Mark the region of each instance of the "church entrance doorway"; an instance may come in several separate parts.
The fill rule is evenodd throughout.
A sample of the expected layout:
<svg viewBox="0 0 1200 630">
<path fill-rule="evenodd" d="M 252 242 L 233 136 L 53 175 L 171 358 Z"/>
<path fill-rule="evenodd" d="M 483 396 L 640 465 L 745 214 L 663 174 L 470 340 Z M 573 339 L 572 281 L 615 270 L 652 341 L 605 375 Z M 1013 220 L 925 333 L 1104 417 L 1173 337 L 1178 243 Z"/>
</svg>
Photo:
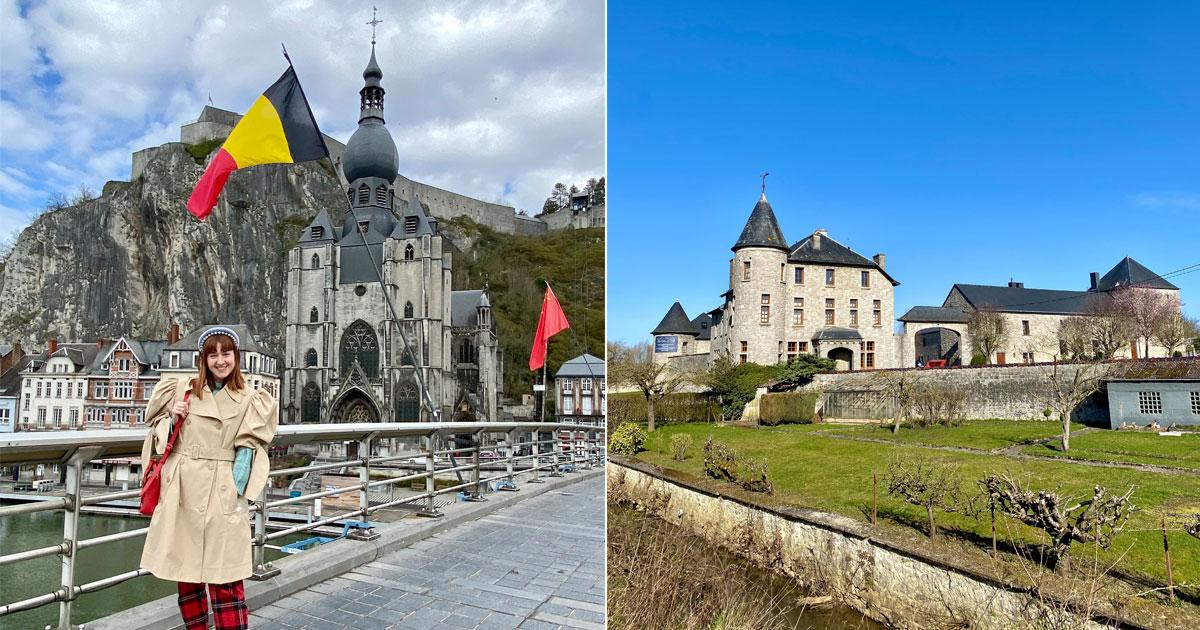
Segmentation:
<svg viewBox="0 0 1200 630">
<path fill-rule="evenodd" d="M 836 362 L 836 370 L 841 371 L 845 371 L 854 369 L 853 360 L 853 350 L 841 347 L 831 349 L 827 354 L 827 358 Z"/>
<path fill-rule="evenodd" d="M 336 423 L 369 422 L 380 422 L 380 414 L 371 399 L 358 389 L 354 389 L 340 398 L 333 409 L 332 421 Z"/>
</svg>

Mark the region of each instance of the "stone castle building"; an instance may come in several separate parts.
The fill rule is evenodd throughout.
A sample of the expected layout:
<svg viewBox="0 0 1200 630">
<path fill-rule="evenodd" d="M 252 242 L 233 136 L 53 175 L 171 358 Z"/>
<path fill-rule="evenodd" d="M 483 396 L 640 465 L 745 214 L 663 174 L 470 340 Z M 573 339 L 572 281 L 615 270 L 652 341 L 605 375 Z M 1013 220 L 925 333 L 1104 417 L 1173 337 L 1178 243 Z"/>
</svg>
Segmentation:
<svg viewBox="0 0 1200 630">
<path fill-rule="evenodd" d="M 892 327 L 894 287 L 899 283 L 886 272 L 883 253 L 868 259 L 831 238 L 825 230 L 818 230 L 789 246 L 764 191 L 732 249 L 725 303 L 691 321 L 677 302 L 654 330 L 656 359 L 707 354 L 707 364 L 720 353 L 736 362 L 770 364 L 788 361 L 802 354 L 814 354 L 835 360 L 840 369 L 870 369 L 896 366 L 898 360 Z"/>
<path fill-rule="evenodd" d="M 1125 257 L 1104 275 L 1092 272 L 1088 290 L 1055 290 L 1026 288 L 1022 282 L 1009 282 L 1007 286 L 954 284 L 941 306 L 915 306 L 899 318 L 900 331 L 894 331 L 894 287 L 900 284 L 887 272 L 883 253 L 866 259 L 819 229 L 789 246 L 764 192 L 732 248 L 727 291 L 722 294 L 724 304 L 690 319 L 680 302 L 675 302 L 653 331 L 655 361 L 669 361 L 677 370 L 703 371 L 722 353 L 735 362 L 774 365 L 807 353 L 833 359 L 842 371 L 921 366 L 940 359 L 948 366 L 966 364 L 977 350 L 971 346 L 968 323 L 974 310 L 996 311 L 1008 335 L 988 361 L 995 364 L 1049 362 L 1063 355 L 1057 334 L 1065 319 L 1111 310 L 1112 295 L 1132 287 L 1161 294 L 1179 306 L 1179 288 L 1131 258 Z M 1118 358 L 1140 358 L 1147 339 L 1136 339 L 1116 354 Z M 1150 340 L 1149 357 L 1167 357 L 1167 349 Z"/>
<path fill-rule="evenodd" d="M 1004 341 L 988 359 L 996 364 L 1049 362 L 1062 353 L 1058 338 L 1059 327 L 1066 318 L 1092 315 L 1106 310 L 1115 292 L 1132 287 L 1162 294 L 1176 305 L 1180 305 L 1179 288 L 1130 257 L 1125 257 L 1104 275 L 1092 271 L 1088 290 L 1027 289 L 1022 282 L 1011 281 L 1005 286 L 954 284 L 941 306 L 915 306 L 898 319 L 904 325 L 900 334 L 901 365 L 906 367 L 932 360 L 945 360 L 948 366 L 968 363 L 977 350 L 971 346 L 968 324 L 972 312 L 979 310 L 993 311 L 998 314 L 1007 333 Z M 1128 346 L 1116 354 L 1117 358 L 1143 358 L 1142 340 L 1131 340 Z M 1168 350 L 1151 340 L 1149 347 L 1149 358 L 1168 356 Z"/>
<path fill-rule="evenodd" d="M 442 420 L 499 420 L 503 361 L 497 340 L 487 288 L 452 292 L 450 249 L 419 190 L 401 191 L 398 186 L 398 157 L 395 143 L 384 125 L 384 90 L 373 47 L 361 92 L 359 127 L 346 145 L 341 162 L 350 208 L 339 226 L 324 209 L 303 232 L 288 258 L 285 366 L 283 372 L 283 422 L 399 422 L 432 421 L 422 388 Z M 390 299 L 399 320 L 394 319 L 385 299 Z"/>
</svg>

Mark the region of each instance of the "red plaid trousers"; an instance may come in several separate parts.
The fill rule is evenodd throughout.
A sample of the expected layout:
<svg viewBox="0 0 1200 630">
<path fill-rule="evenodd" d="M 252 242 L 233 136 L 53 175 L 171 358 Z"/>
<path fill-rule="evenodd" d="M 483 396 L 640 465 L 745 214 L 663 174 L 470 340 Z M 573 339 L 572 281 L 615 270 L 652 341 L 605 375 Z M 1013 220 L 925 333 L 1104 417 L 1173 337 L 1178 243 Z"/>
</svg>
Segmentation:
<svg viewBox="0 0 1200 630">
<path fill-rule="evenodd" d="M 206 630 L 208 626 L 208 615 L 210 598 L 216 630 L 248 630 L 248 610 L 245 600 L 243 581 L 239 581 L 227 584 L 208 584 L 208 592 L 210 596 L 206 597 L 205 584 L 178 582 L 178 601 L 181 614 L 187 630 Z"/>
</svg>

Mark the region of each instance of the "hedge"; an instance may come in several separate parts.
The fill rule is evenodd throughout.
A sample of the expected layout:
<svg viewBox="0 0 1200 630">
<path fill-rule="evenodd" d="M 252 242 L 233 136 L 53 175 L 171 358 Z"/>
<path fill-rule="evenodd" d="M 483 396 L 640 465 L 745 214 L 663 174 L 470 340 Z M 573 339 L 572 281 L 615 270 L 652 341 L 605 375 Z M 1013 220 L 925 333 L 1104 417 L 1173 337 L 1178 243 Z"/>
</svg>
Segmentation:
<svg viewBox="0 0 1200 630">
<path fill-rule="evenodd" d="M 712 396 L 701 393 L 674 393 L 655 403 L 656 425 L 680 423 L 711 422 L 721 417 L 720 407 Z M 624 422 L 647 423 L 647 405 L 644 395 L 639 392 L 609 394 L 607 411 L 609 424 L 615 426 Z"/>
<path fill-rule="evenodd" d="M 788 423 L 811 423 L 814 417 L 817 403 L 821 394 L 817 392 L 794 393 L 767 393 L 762 396 L 759 403 L 759 410 L 760 424 L 769 426 Z"/>
</svg>

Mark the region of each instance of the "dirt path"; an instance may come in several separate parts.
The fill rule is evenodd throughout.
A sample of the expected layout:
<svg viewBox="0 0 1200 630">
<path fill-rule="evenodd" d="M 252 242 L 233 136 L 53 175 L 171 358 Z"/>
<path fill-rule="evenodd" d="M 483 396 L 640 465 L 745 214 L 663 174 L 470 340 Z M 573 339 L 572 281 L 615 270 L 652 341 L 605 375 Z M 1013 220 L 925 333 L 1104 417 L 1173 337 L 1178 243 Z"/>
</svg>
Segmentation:
<svg viewBox="0 0 1200 630">
<path fill-rule="evenodd" d="M 1000 455 L 1020 460 L 1053 462 L 1085 466 L 1126 469 L 1173 475 L 1200 476 L 1200 471 L 1159 466 L 1155 465 L 1093 460 L 1073 459 L 1028 454 L 1021 452 L 1026 446 L 1056 440 L 1056 436 L 1029 443 L 1021 443 L 999 449 L 991 450 L 957 446 L 921 444 L 900 442 L 884 439 L 841 434 L 822 431 L 814 431 L 809 434 L 828 438 L 900 446 L 907 446 L 940 451 L 988 455 Z M 1097 430 L 1091 427 L 1072 432 L 1072 436 L 1078 435 Z"/>
</svg>

